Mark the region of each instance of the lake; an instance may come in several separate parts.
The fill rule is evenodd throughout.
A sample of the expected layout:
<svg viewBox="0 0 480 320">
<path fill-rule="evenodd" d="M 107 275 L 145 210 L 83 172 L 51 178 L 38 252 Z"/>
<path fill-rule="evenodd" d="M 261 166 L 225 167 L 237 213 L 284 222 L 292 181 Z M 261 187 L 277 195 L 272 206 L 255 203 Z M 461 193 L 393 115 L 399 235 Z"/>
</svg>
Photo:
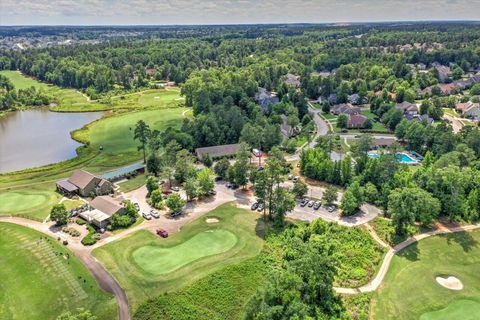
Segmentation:
<svg viewBox="0 0 480 320">
<path fill-rule="evenodd" d="M 76 157 L 76 149 L 82 145 L 71 138 L 70 132 L 80 128 L 89 123 L 102 117 L 103 112 L 73 113 L 63 113 L 51 112 L 44 108 L 22 111 L 10 112 L 5 116 L 0 118 L 0 173 L 16 171 L 51 164 Z"/>
</svg>

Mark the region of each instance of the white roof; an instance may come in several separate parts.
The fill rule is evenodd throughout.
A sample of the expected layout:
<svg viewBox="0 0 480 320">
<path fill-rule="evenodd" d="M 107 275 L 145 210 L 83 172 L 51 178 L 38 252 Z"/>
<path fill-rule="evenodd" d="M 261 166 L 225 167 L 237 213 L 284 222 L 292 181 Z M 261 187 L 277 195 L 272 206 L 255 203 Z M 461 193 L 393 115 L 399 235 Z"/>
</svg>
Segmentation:
<svg viewBox="0 0 480 320">
<path fill-rule="evenodd" d="M 110 219 L 110 216 L 97 209 L 93 209 L 95 210 L 87 211 L 80 213 L 80 216 L 87 220 L 89 222 L 93 221 L 102 222 L 106 220 Z"/>
</svg>

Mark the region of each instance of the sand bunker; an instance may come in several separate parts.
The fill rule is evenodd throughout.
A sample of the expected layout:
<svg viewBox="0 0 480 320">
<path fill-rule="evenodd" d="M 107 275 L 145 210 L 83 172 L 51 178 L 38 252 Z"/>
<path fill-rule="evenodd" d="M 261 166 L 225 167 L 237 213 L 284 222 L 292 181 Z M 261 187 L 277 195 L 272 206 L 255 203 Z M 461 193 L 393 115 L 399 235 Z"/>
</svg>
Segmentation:
<svg viewBox="0 0 480 320">
<path fill-rule="evenodd" d="M 463 289 L 463 285 L 461 281 L 457 278 L 453 276 L 449 276 L 448 278 L 438 277 L 436 277 L 436 281 L 441 285 L 446 288 L 452 290 L 461 290 Z"/>
<path fill-rule="evenodd" d="M 216 218 L 215 218 L 209 217 L 211 218 L 207 218 L 206 221 L 208 223 L 217 223 L 220 221 Z"/>
</svg>

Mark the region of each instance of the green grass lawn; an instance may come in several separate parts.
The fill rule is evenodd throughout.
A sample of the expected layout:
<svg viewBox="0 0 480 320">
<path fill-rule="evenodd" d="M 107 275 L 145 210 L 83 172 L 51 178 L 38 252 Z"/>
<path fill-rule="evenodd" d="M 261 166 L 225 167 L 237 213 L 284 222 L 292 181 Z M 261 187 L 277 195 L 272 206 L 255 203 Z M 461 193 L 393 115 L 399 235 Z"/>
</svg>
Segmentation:
<svg viewBox="0 0 480 320">
<path fill-rule="evenodd" d="M 46 218 L 54 204 L 58 202 L 61 197 L 51 189 L 51 190 L 33 187 L 31 188 L 18 189 L 12 190 L 0 191 L 0 215 L 5 215 L 24 216 L 38 220 L 42 220 Z"/>
<path fill-rule="evenodd" d="M 88 130 L 88 140 L 93 148 L 98 150 L 101 145 L 103 148 L 102 156 L 115 155 L 122 153 L 134 152 L 138 156 L 141 154 L 137 151 L 138 141 L 133 140 L 135 124 L 140 120 L 144 120 L 152 129 L 164 130 L 168 127 L 179 127 L 181 123 L 183 108 L 171 108 L 173 109 L 157 110 L 158 109 L 132 112 L 112 116 L 99 121 L 94 122 L 87 126 Z"/>
<path fill-rule="evenodd" d="M 480 230 L 470 233 L 460 233 L 437 236 L 425 239 L 408 247 L 393 258 L 387 274 L 381 286 L 375 295 L 372 307 L 374 314 L 374 319 L 411 319 L 432 320 L 477 319 L 480 312 L 480 275 L 479 271 L 480 259 Z M 451 276 L 458 277 L 465 287 L 460 291 L 449 290 L 439 285 L 434 278 L 438 276 Z"/>
<path fill-rule="evenodd" d="M 73 311 L 77 308 L 82 307 L 90 310 L 99 319 L 117 319 L 117 309 L 114 297 L 101 290 L 89 272 L 71 252 L 55 240 L 31 229 L 7 223 L 0 223 L 0 250 L 1 254 L 0 283 L 0 318 L 5 320 L 12 319 L 54 319 L 64 311 Z M 67 253 L 69 258 L 65 259 Z"/>
<path fill-rule="evenodd" d="M 53 86 L 51 86 L 45 83 L 40 82 L 34 79 L 27 77 L 23 75 L 18 71 L 6 70 L 2 70 L 1 72 L 0 70 L 0 75 L 2 75 L 8 77 L 16 89 L 26 89 L 32 87 L 32 86 L 38 89 L 47 89 Z"/>
<path fill-rule="evenodd" d="M 67 210 L 71 210 L 79 207 L 85 204 L 85 202 L 78 200 L 65 200 L 61 203 L 64 204 Z"/>
<path fill-rule="evenodd" d="M 131 178 L 124 182 L 117 184 L 120 186 L 120 190 L 123 192 L 129 192 L 139 188 L 143 185 L 145 184 L 147 176 L 146 174 L 139 174 L 132 178 Z"/>
<path fill-rule="evenodd" d="M 180 232 L 171 235 L 165 239 L 161 238 L 146 230 L 139 231 L 119 240 L 94 250 L 93 255 L 101 261 L 120 283 L 126 291 L 133 310 L 148 299 L 157 297 L 161 293 L 179 289 L 223 268 L 228 265 L 234 264 L 258 255 L 263 247 L 263 241 L 260 236 L 263 231 L 263 225 L 258 215 L 254 214 L 247 210 L 236 208 L 234 204 L 228 203 L 217 208 L 206 215 L 184 226 Z M 161 258 L 152 256 L 156 254 L 174 253 L 174 247 L 182 250 L 186 256 L 173 257 L 174 261 L 165 261 L 165 266 L 161 266 Z M 213 251 L 209 248 L 198 248 L 197 241 L 207 245 L 212 245 L 216 241 L 217 249 Z M 209 224 L 205 221 L 207 216 L 213 216 L 219 219 L 218 223 Z M 197 237 L 206 233 L 206 231 L 213 231 L 214 235 L 203 239 Z M 195 252 L 195 247 L 200 253 Z M 160 271 L 155 270 L 156 266 Z"/>
<path fill-rule="evenodd" d="M 330 113 L 325 113 L 323 111 L 321 115 L 327 120 L 332 121 L 336 121 L 338 118 L 339 117 Z"/>
<path fill-rule="evenodd" d="M 234 265 L 230 265 L 199 280 L 186 287 L 159 296 L 141 305 L 134 314 L 134 319 L 142 320 L 153 319 L 164 319 L 187 320 L 193 319 L 200 320 L 220 320 L 227 319 L 238 320 L 243 319 L 246 304 L 263 282 L 267 268 L 260 256 L 257 256 Z"/>
<path fill-rule="evenodd" d="M 141 247 L 132 252 L 132 256 L 135 263 L 145 271 L 155 275 L 167 274 L 193 262 L 206 257 L 226 252 L 236 245 L 238 240 L 235 234 L 229 231 L 221 229 L 207 230 L 197 234 L 185 241 L 175 246 L 163 248 L 154 245 Z"/>
</svg>

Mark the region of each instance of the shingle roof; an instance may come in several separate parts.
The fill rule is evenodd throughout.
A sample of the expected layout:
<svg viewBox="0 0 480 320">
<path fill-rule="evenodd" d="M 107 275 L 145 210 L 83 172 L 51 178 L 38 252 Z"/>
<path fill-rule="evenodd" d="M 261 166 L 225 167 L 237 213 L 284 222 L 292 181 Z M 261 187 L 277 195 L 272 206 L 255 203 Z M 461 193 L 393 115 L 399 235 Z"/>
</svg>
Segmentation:
<svg viewBox="0 0 480 320">
<path fill-rule="evenodd" d="M 110 216 L 111 216 L 119 211 L 123 208 L 122 204 L 117 200 L 109 196 L 98 196 L 90 202 L 90 206 Z"/>
<path fill-rule="evenodd" d="M 81 189 L 85 188 L 93 179 L 97 178 L 96 176 L 86 171 L 82 170 L 78 170 L 73 173 L 73 175 L 67 180 L 71 183 Z"/>
<path fill-rule="evenodd" d="M 57 185 L 63 189 L 69 192 L 73 192 L 78 190 L 78 187 L 71 183 L 67 180 L 61 180 L 57 182 Z"/>
<path fill-rule="evenodd" d="M 194 149 L 197 155 L 200 159 L 206 154 L 208 154 L 212 157 L 217 157 L 236 154 L 240 149 L 240 144 L 227 144 L 229 145 L 225 145 L 206 147 Z"/>
</svg>

